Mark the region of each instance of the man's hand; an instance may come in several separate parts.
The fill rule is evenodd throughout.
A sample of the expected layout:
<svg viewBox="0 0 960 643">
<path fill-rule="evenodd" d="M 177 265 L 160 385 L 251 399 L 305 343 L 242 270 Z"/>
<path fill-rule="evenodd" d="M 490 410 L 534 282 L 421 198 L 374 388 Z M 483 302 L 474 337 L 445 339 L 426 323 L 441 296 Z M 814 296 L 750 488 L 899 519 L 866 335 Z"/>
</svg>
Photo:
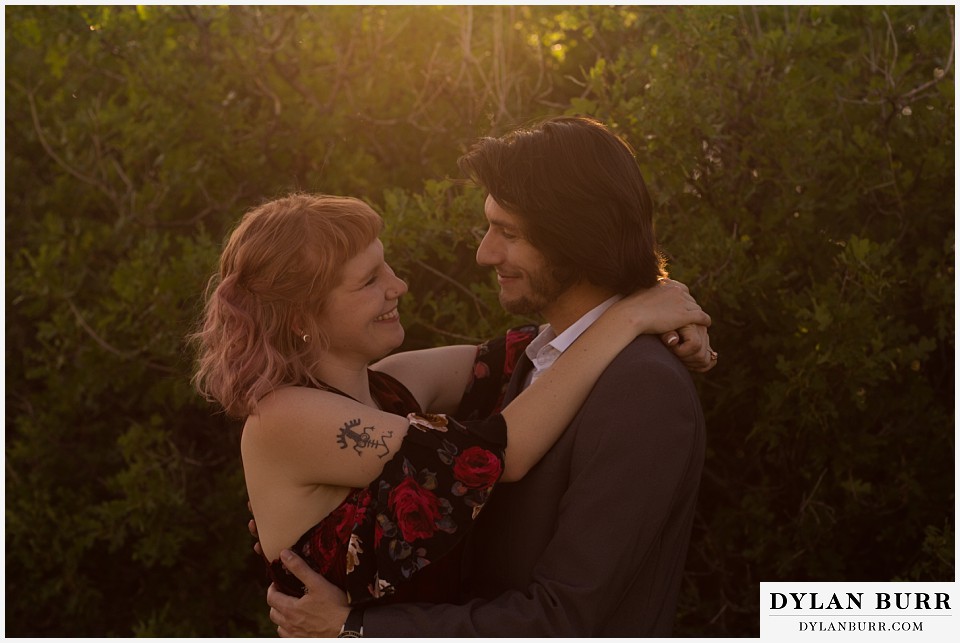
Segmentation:
<svg viewBox="0 0 960 643">
<path fill-rule="evenodd" d="M 255 540 L 253 548 L 254 552 L 259 556 L 263 555 L 262 549 L 259 540 L 258 530 L 254 519 L 251 518 L 248 523 L 248 529 Z M 251 504 L 248 500 L 247 506 L 252 516 L 252 509 Z"/>
<path fill-rule="evenodd" d="M 712 369 L 717 364 L 717 353 L 710 348 L 708 331 L 706 327 L 698 325 L 688 325 L 676 330 L 661 335 L 661 339 L 677 356 L 689 371 L 704 373 Z"/>
<path fill-rule="evenodd" d="M 277 627 L 278 635 L 282 637 L 334 637 L 338 635 L 350 611 L 344 592 L 315 572 L 300 557 L 286 549 L 280 553 L 282 564 L 305 585 L 307 593 L 300 599 L 284 594 L 272 584 L 268 589 L 267 602 L 270 607 L 270 618 Z"/>
</svg>

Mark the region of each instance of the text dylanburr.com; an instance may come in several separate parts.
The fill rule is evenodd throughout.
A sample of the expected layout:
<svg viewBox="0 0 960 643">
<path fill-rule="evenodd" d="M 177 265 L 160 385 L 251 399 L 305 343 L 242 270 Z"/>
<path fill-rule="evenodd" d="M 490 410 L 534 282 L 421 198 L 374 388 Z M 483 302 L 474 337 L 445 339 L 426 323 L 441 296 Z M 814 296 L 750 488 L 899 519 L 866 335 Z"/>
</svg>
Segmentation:
<svg viewBox="0 0 960 643">
<path fill-rule="evenodd" d="M 871 641 L 881 639 L 916 641 L 955 641 L 960 628 L 955 608 L 960 607 L 960 593 L 955 582 L 761 582 L 760 587 L 761 639 L 770 641 L 851 640 Z"/>
</svg>

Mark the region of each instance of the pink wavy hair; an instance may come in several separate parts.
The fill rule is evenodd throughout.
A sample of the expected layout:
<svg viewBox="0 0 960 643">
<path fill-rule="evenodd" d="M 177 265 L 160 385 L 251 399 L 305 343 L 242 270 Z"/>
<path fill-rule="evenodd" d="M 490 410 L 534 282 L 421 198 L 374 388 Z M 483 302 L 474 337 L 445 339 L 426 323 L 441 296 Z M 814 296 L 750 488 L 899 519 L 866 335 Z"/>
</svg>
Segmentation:
<svg viewBox="0 0 960 643">
<path fill-rule="evenodd" d="M 243 418 L 254 411 L 257 401 L 278 386 L 317 383 L 311 373 L 328 341 L 316 320 L 330 291 L 339 284 L 343 264 L 371 244 L 380 234 L 383 219 L 365 203 L 355 198 L 296 193 L 261 205 L 247 212 L 231 234 L 221 255 L 218 273 L 212 276 L 207 286 L 205 308 L 200 328 L 189 337 L 198 346 L 198 359 L 193 384 L 206 400 L 218 402 L 230 416 Z M 301 334 L 311 335 L 311 342 L 303 342 Z"/>
</svg>

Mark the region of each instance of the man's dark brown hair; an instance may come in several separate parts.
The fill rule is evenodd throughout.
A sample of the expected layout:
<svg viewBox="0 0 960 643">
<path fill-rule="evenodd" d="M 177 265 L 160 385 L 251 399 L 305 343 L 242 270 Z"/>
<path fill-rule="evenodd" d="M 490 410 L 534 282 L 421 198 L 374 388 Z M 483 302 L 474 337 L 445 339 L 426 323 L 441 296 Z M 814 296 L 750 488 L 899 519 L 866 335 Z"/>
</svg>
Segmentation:
<svg viewBox="0 0 960 643">
<path fill-rule="evenodd" d="M 482 137 L 458 162 L 461 171 L 490 194 L 499 205 L 522 220 L 526 237 L 545 257 L 562 283 L 570 285 L 580 278 L 622 294 L 654 285 L 659 277 L 666 275 L 664 260 L 657 247 L 652 220 L 652 203 L 631 147 L 599 122 L 585 117 L 555 117 L 496 138 Z"/>
</svg>

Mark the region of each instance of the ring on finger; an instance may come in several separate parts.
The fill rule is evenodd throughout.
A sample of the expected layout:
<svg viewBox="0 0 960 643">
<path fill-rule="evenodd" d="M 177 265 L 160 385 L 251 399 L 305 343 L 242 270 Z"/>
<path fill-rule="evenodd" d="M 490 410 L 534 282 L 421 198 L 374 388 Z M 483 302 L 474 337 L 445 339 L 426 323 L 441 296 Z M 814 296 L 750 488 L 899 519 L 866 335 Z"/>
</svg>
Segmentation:
<svg viewBox="0 0 960 643">
<path fill-rule="evenodd" d="M 708 349 L 711 361 L 716 361 L 718 358 L 718 353 L 712 349 Z"/>
</svg>

